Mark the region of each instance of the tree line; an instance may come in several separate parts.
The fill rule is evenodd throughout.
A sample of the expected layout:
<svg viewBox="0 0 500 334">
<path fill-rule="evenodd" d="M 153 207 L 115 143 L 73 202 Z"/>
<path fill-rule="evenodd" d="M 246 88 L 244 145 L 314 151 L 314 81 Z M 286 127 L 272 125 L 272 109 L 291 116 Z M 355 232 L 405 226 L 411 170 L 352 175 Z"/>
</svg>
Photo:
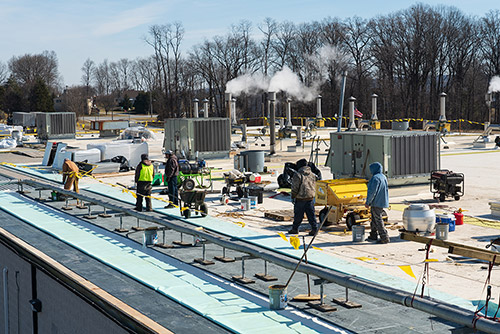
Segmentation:
<svg viewBox="0 0 500 334">
<path fill-rule="evenodd" d="M 225 35 L 214 36 L 196 45 L 188 52 L 183 52 L 182 45 L 185 30 L 180 22 L 151 26 L 144 40 L 153 52 L 150 56 L 131 60 L 124 58 L 114 62 L 106 60 L 98 64 L 88 58 L 82 66 L 82 85 L 66 89 L 79 98 L 96 96 L 102 107 L 123 96 L 130 90 L 141 90 L 139 112 L 148 112 L 151 108 L 162 118 L 192 116 L 192 102 L 194 98 L 209 100 L 210 115 L 225 116 L 224 97 L 227 82 L 244 74 L 260 74 L 270 76 L 286 67 L 292 70 L 304 86 L 317 85 L 317 93 L 323 96 L 323 117 L 335 116 L 339 108 L 341 75 L 345 70 L 347 74 L 345 97 L 355 96 L 357 109 L 368 115 L 371 108 L 371 94 L 378 94 L 379 119 L 410 118 L 438 119 L 439 93 L 447 93 L 447 118 L 452 119 L 463 118 L 478 121 L 486 121 L 488 109 L 485 99 L 491 77 L 500 74 L 500 11 L 494 9 L 481 17 L 469 15 L 454 7 L 417 4 L 403 10 L 369 19 L 354 17 L 343 19 L 329 17 L 322 20 L 307 23 L 279 22 L 269 17 L 255 27 L 246 20 L 232 26 Z M 37 81 L 39 86 L 43 83 L 50 92 L 57 92 L 57 65 L 54 71 L 50 61 L 55 59 L 55 54 L 46 51 L 42 56 L 47 60 L 42 67 L 53 70 L 39 71 L 23 65 L 22 57 L 13 57 L 8 64 L 8 69 L 0 64 L 0 79 L 2 83 L 0 94 L 0 108 L 6 111 L 13 110 L 12 91 L 24 87 L 23 106 L 33 108 L 29 101 L 35 101 L 31 92 Z M 262 98 L 258 91 L 244 92 L 237 97 L 238 117 L 254 117 L 262 115 Z M 294 116 L 314 116 L 317 108 L 313 102 L 295 101 L 292 109 Z M 284 101 L 288 95 L 282 91 L 279 95 L 278 113 L 284 113 Z M 326 47 L 334 52 L 325 58 L 322 53 Z M 499 109 L 498 95 L 492 106 Z M 498 124 L 500 117 L 497 113 L 492 120 Z"/>
</svg>

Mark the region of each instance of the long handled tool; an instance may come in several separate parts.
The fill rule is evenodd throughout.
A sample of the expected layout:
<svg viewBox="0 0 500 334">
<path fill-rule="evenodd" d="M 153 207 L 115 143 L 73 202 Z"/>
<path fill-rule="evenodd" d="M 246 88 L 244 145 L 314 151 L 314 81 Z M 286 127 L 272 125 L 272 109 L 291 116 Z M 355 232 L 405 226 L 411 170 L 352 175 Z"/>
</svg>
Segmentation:
<svg viewBox="0 0 500 334">
<path fill-rule="evenodd" d="M 287 288 L 298 268 L 302 262 L 315 239 L 319 231 L 322 227 L 328 216 L 333 206 L 329 206 L 327 213 L 326 213 L 321 221 L 317 231 L 316 233 L 310 241 L 302 256 L 296 266 L 294 270 L 288 280 L 285 286 L 285 288 Z"/>
</svg>

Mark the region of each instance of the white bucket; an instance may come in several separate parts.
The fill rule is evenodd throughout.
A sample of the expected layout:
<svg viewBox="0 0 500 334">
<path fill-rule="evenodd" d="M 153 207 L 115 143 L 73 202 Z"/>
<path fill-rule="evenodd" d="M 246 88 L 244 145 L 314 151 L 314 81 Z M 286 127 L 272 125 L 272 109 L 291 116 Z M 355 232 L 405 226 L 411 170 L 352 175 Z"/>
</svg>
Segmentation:
<svg viewBox="0 0 500 334">
<path fill-rule="evenodd" d="M 155 228 L 153 229 L 148 229 L 144 230 L 143 239 L 143 246 L 151 246 L 156 244 L 158 240 L 157 233 L 157 229 Z"/>
<path fill-rule="evenodd" d="M 257 205 L 258 197 L 256 196 L 250 196 L 248 197 L 250 201 L 250 209 L 255 209 Z"/>
<path fill-rule="evenodd" d="M 250 209 L 250 199 L 248 198 L 241 198 L 241 210 L 246 211 Z"/>
<path fill-rule="evenodd" d="M 352 238 L 353 242 L 363 242 L 365 239 L 365 226 L 361 225 L 353 225 L 352 228 Z"/>
</svg>

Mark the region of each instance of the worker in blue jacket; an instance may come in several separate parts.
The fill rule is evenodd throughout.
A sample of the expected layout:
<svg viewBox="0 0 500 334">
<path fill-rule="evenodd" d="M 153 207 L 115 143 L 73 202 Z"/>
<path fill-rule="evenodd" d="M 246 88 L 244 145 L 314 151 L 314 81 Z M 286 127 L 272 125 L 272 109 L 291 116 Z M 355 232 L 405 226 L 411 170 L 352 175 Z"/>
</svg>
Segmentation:
<svg viewBox="0 0 500 334">
<path fill-rule="evenodd" d="M 367 196 L 365 206 L 370 209 L 371 213 L 371 224 L 370 222 L 371 231 L 367 240 L 377 242 L 382 244 L 386 244 L 390 242 L 390 240 L 382 218 L 383 209 L 389 207 L 388 183 L 386 177 L 382 171 L 383 167 L 379 162 L 375 162 L 369 165 L 369 168 L 372 175 L 368 183 Z M 377 233 L 380 237 L 380 239 L 377 238 Z"/>
</svg>

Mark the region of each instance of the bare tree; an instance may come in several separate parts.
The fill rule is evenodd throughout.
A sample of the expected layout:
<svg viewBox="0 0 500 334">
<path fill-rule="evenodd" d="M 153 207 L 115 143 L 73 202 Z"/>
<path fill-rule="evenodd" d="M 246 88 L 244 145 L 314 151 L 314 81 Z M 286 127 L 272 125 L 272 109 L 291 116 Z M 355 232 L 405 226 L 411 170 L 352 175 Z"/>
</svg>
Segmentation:
<svg viewBox="0 0 500 334">
<path fill-rule="evenodd" d="M 88 95 L 87 94 L 87 86 L 84 85 L 80 86 L 74 86 L 70 87 L 65 90 L 64 99 L 65 106 L 67 112 L 73 112 L 79 117 L 84 115 L 86 111 Z"/>
<path fill-rule="evenodd" d="M 6 65 L 2 62 L 0 62 L 0 85 L 7 81 L 8 76 L 8 69 Z"/>
<path fill-rule="evenodd" d="M 261 63 L 262 72 L 266 75 L 268 75 L 272 60 L 273 56 L 273 51 L 272 46 L 277 31 L 278 25 L 276 21 L 271 18 L 267 17 L 259 27 L 259 30 L 263 33 L 264 37 L 260 44 L 262 52 Z"/>
<path fill-rule="evenodd" d="M 15 56 L 10 59 L 8 66 L 13 78 L 21 85 L 24 85 L 30 87 L 35 83 L 38 78 L 42 79 L 47 86 L 54 90 L 58 88 L 59 82 L 58 62 L 56 54 L 54 51 L 44 51 L 40 54 L 26 54 L 22 56 L 16 57 Z"/>
<path fill-rule="evenodd" d="M 86 87 L 86 95 L 88 98 L 91 94 L 91 86 L 95 72 L 95 63 L 89 58 L 87 58 L 83 65 L 81 69 L 83 73 L 82 76 L 81 80 L 82 84 Z"/>
</svg>

